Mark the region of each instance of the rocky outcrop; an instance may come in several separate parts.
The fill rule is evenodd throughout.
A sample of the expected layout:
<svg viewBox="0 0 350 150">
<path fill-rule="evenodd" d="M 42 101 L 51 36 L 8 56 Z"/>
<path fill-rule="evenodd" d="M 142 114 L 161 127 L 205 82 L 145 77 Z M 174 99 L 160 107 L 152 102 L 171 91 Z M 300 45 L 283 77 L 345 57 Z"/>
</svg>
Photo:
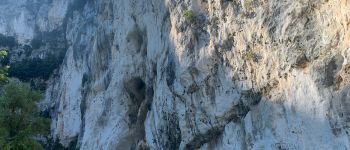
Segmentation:
<svg viewBox="0 0 350 150">
<path fill-rule="evenodd" d="M 84 149 L 323 149 L 349 149 L 349 84 L 350 22 L 350 3 L 346 0 L 331 1 L 325 0 L 300 0 L 296 1 L 262 0 L 186 0 L 182 1 L 170 0 L 108 0 L 90 1 L 75 0 L 48 1 L 39 5 L 36 1 L 22 0 L 16 4 L 6 1 L 0 3 L 0 7 L 16 9 L 14 21 L 1 21 L 0 32 L 7 37 L 14 36 L 17 43 L 27 44 L 36 39 L 41 32 L 43 46 L 37 49 L 52 49 L 53 43 L 66 44 L 57 47 L 63 48 L 65 53 L 64 61 L 48 81 L 44 103 L 49 110 L 53 121 L 51 126 L 53 138 L 67 147 L 76 140 L 75 148 Z M 24 7 L 30 4 L 35 4 L 35 17 L 31 17 Z M 49 34 L 42 33 L 54 33 L 61 36 L 55 37 L 50 44 Z M 22 18 L 36 18 L 33 22 Z M 9 16 L 1 13 L 0 17 Z M 59 30 L 62 35 L 54 32 Z"/>
</svg>

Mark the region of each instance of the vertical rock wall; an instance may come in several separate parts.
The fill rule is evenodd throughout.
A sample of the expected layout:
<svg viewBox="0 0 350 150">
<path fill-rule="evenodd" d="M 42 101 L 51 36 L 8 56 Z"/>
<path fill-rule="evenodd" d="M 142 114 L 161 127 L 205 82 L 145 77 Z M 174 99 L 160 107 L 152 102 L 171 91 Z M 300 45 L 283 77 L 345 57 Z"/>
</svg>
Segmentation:
<svg viewBox="0 0 350 150">
<path fill-rule="evenodd" d="M 50 31 L 64 26 L 67 51 L 58 72 L 49 79 L 45 101 L 50 110 L 52 119 L 52 137 L 65 146 L 78 142 L 72 146 L 82 149 L 244 149 L 349 149 L 349 121 L 350 91 L 349 74 L 350 2 L 346 0 L 304 0 L 290 1 L 268 0 L 115 0 L 57 1 L 48 2 L 48 13 L 46 21 L 37 21 L 41 30 Z M 32 39 L 33 36 L 18 34 L 17 39 Z M 21 15 L 18 14 L 16 26 L 20 26 Z M 4 33 L 5 28 L 0 25 L 0 31 Z M 21 33 L 13 28 L 14 33 Z"/>
</svg>

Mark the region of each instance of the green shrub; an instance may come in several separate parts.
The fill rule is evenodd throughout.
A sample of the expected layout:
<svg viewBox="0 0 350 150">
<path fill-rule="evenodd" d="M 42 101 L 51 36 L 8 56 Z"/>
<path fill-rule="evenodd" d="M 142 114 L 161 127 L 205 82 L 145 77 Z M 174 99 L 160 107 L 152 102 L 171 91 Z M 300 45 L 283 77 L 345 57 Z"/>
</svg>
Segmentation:
<svg viewBox="0 0 350 150">
<path fill-rule="evenodd" d="M 254 54 L 250 51 L 249 51 L 244 54 L 243 55 L 243 59 L 247 61 L 249 61 L 253 59 L 254 58 Z"/>
<path fill-rule="evenodd" d="M 14 81 L 11 81 L 10 83 L 4 86 L 4 90 L 0 97 L 0 149 L 7 150 L 40 150 L 44 148 L 32 137 L 40 135 L 45 135 L 49 133 L 50 120 L 42 117 L 39 117 L 40 111 L 37 106 L 37 102 L 41 99 L 41 94 L 37 91 L 33 91 L 28 84 L 26 84 Z"/>
<path fill-rule="evenodd" d="M 9 68 L 9 66 L 5 64 L 7 63 L 3 62 L 6 61 L 7 57 L 8 59 L 7 54 L 8 56 L 7 50 L 0 50 L 0 63 L 1 61 L 0 68 L 0 84 L 3 84 L 7 82 L 8 81 L 7 72 Z"/>
<path fill-rule="evenodd" d="M 185 18 L 185 20 L 191 23 L 195 22 L 196 18 L 196 16 L 192 10 L 186 10 L 183 15 Z"/>
</svg>

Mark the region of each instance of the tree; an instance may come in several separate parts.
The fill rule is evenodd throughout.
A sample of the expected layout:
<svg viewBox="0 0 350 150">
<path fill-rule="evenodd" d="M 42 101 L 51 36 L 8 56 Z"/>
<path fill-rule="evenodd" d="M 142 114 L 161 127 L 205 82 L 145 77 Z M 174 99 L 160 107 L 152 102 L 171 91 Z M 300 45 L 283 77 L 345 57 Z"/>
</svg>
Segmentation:
<svg viewBox="0 0 350 150">
<path fill-rule="evenodd" d="M 9 66 L 7 65 L 5 65 L 1 63 L 0 68 L 0 84 L 3 84 L 7 82 L 8 81 L 7 72 L 9 68 Z M 7 50 L 3 49 L 4 50 L 0 50 L 0 62 L 2 62 L 7 56 Z"/>
<path fill-rule="evenodd" d="M 0 149 L 5 150 L 39 150 L 44 148 L 34 139 L 40 135 L 44 135 L 49 133 L 49 128 L 50 120 L 39 116 L 40 111 L 37 106 L 37 102 L 41 99 L 41 94 L 37 91 L 32 90 L 28 84 L 25 84 L 18 81 L 11 81 L 3 87 L 3 92 L 0 97 Z"/>
</svg>

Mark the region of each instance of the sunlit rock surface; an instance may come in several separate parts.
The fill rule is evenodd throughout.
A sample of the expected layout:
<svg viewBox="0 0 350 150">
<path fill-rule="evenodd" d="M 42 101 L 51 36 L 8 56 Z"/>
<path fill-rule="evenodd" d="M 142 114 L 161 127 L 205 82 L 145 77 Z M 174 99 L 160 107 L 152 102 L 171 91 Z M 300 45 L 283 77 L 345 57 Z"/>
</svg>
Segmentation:
<svg viewBox="0 0 350 150">
<path fill-rule="evenodd" d="M 290 150 L 305 149 L 350 149 L 349 133 L 350 129 L 350 65 L 348 61 L 350 57 L 350 1 L 343 0 L 205 0 L 56 0 L 40 2 L 35 0 L 0 1 L 0 33 L 7 36 L 14 36 L 18 43 L 30 43 L 38 32 L 52 33 L 59 30 L 63 38 L 52 38 L 58 44 L 66 43 L 59 48 L 65 48 L 66 52 L 63 62 L 52 74 L 48 82 L 43 107 L 50 111 L 52 138 L 67 147 L 75 147 L 83 150 L 108 149 L 165 149 L 216 149 L 220 150 L 243 149 L 286 149 Z M 44 44 L 37 53 L 44 54 L 51 51 L 49 41 L 42 40 Z M 193 18 L 184 17 L 185 12 L 192 14 Z M 51 34 L 42 34 L 43 40 Z"/>
</svg>

